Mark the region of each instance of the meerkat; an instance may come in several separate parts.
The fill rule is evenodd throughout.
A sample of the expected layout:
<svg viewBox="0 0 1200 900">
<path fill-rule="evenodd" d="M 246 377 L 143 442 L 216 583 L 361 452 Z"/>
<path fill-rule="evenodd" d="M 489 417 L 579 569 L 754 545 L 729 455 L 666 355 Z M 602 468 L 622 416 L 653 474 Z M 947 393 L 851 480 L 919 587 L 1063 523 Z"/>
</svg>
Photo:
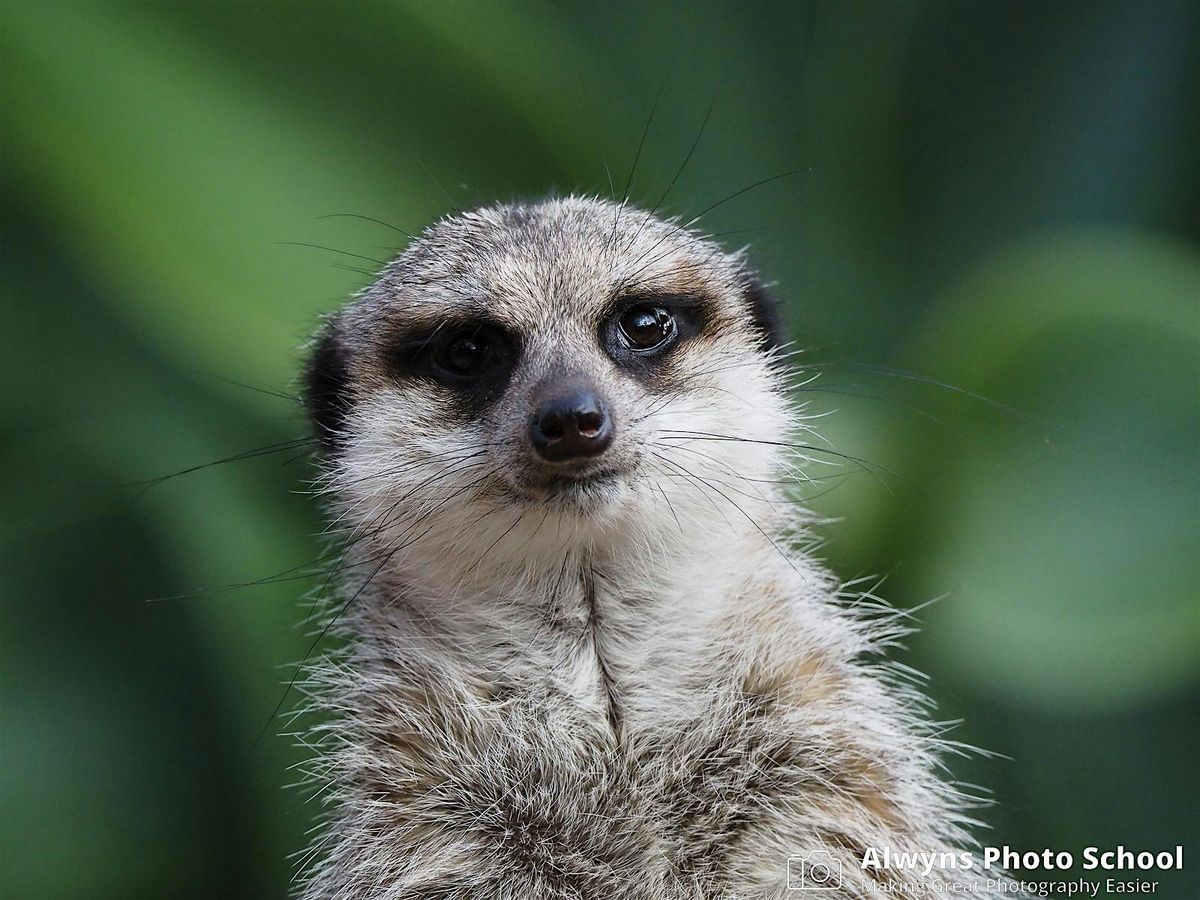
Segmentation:
<svg viewBox="0 0 1200 900">
<path fill-rule="evenodd" d="M 420 235 L 318 334 L 307 372 L 306 398 L 321 448 L 320 488 L 346 538 L 339 587 L 328 624 L 346 646 L 313 665 L 306 688 L 328 720 L 307 739 L 318 750 L 312 772 L 328 808 L 300 882 L 305 900 L 778 899 L 803 886 L 834 897 L 923 896 L 935 879 L 975 884 L 954 867 L 901 873 L 862 866 L 869 848 L 953 855 L 970 845 L 966 799 L 939 774 L 940 741 L 919 694 L 881 656 L 904 630 L 903 621 L 853 597 L 811 555 L 810 526 L 788 485 L 805 478 L 802 445 L 811 425 L 789 397 L 789 367 L 775 304 L 746 261 L 686 226 L 621 203 L 573 196 L 447 216 Z"/>
</svg>

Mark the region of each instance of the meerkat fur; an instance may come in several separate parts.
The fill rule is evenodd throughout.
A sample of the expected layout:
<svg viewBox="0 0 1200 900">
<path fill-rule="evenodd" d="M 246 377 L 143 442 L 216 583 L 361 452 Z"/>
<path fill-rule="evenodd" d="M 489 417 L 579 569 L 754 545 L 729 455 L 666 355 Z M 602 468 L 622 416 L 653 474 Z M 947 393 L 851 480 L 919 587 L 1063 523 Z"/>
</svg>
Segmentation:
<svg viewBox="0 0 1200 900">
<path fill-rule="evenodd" d="M 970 802 L 944 778 L 939 757 L 946 748 L 919 689 L 883 656 L 907 630 L 904 616 L 844 587 L 812 557 L 811 521 L 795 500 L 822 445 L 789 393 L 793 380 L 773 304 L 742 253 L 727 252 L 688 226 L 621 203 L 571 196 L 451 215 L 430 227 L 322 329 L 307 374 L 307 399 L 322 447 L 319 483 L 345 547 L 327 625 L 345 646 L 310 665 L 305 689 L 324 721 L 306 739 L 316 752 L 309 773 L 327 812 L 307 856 L 298 894 L 305 900 L 761 900 L 794 896 L 798 868 L 822 859 L 823 897 L 918 897 L 938 878 L 990 896 L 976 875 L 943 867 L 926 874 L 863 869 L 867 848 L 950 853 L 969 846 Z M 579 465 L 547 464 L 530 446 L 531 415 L 545 397 L 577 388 L 601 398 L 612 443 Z M 626 323 L 672 333 L 666 349 L 647 352 L 627 346 Z"/>
</svg>

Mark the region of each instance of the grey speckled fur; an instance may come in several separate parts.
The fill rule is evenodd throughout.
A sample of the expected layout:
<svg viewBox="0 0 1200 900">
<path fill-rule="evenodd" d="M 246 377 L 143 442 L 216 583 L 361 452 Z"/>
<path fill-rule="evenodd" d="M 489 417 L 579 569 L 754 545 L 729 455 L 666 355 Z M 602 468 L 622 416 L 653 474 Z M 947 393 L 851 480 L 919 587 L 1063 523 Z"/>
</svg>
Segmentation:
<svg viewBox="0 0 1200 900">
<path fill-rule="evenodd" d="M 313 665 L 308 692 L 329 723 L 312 733 L 312 775 L 329 812 L 307 859 L 301 889 L 303 898 L 462 900 L 779 898 L 789 895 L 788 859 L 813 853 L 841 871 L 841 886 L 817 897 L 915 896 L 935 878 L 969 883 L 972 874 L 945 867 L 928 874 L 861 870 L 866 847 L 948 852 L 968 845 L 964 798 L 937 775 L 941 743 L 919 692 L 881 655 L 906 631 L 902 618 L 869 596 L 846 590 L 808 554 L 812 544 L 788 483 L 805 485 L 810 426 L 788 397 L 790 371 L 772 328 L 761 288 L 740 254 L 730 254 L 682 225 L 604 200 L 569 198 L 462 213 L 434 224 L 329 323 L 316 344 L 308 395 L 326 449 L 321 484 L 349 544 L 339 596 L 329 613 L 348 648 Z M 526 436 L 532 402 L 554 386 L 579 381 L 605 393 L 617 433 L 602 459 L 605 477 L 565 490 L 536 461 Z M 515 336 L 520 347 L 507 374 L 471 405 L 444 383 L 395 368 L 396 343 L 483 317 Z M 661 362 L 635 370 L 605 350 L 605 327 L 628 299 L 670 298 L 693 326 Z"/>
</svg>

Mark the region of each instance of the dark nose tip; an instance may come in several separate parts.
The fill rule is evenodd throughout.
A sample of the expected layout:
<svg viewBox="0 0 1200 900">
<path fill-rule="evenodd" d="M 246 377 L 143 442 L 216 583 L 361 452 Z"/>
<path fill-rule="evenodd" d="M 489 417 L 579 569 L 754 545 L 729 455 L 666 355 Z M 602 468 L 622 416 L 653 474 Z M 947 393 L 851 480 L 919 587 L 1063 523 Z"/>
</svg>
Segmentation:
<svg viewBox="0 0 1200 900">
<path fill-rule="evenodd" d="M 561 462 L 601 454 L 612 441 L 612 424 L 603 401 L 591 391 L 581 390 L 567 393 L 542 403 L 535 412 L 530 427 L 534 448 L 541 457 L 552 462 Z"/>
</svg>

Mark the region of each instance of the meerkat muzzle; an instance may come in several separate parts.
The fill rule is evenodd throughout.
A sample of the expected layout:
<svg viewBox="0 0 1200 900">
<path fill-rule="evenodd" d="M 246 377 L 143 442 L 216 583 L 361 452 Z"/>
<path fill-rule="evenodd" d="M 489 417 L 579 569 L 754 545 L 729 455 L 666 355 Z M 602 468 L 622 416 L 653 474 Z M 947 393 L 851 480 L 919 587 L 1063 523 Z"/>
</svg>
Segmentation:
<svg viewBox="0 0 1200 900">
<path fill-rule="evenodd" d="M 531 441 L 538 456 L 547 461 L 557 463 L 597 456 L 605 451 L 611 443 L 613 435 L 612 421 L 604 401 L 594 390 L 577 388 L 565 391 L 541 403 L 533 414 L 530 424 Z"/>
</svg>

